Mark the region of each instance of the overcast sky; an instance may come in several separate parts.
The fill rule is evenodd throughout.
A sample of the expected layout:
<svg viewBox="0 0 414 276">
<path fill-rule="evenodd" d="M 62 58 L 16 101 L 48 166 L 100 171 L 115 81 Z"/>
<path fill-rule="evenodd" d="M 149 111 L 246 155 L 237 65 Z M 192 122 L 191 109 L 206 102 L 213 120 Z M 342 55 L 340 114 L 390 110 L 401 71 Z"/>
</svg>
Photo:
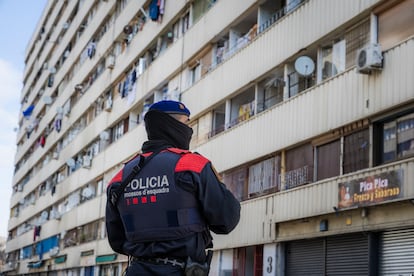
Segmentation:
<svg viewBox="0 0 414 276">
<path fill-rule="evenodd" d="M 18 125 L 18 120 L 20 109 L 20 94 L 22 87 L 25 51 L 28 43 L 31 38 L 33 33 L 46 5 L 47 0 L 0 0 L 0 91 L 1 95 L 0 106 L 0 236 L 7 237 L 8 232 L 7 230 L 10 211 L 10 203 L 11 191 L 14 167 L 14 160 L 16 148 L 16 133 L 14 130 Z"/>
</svg>

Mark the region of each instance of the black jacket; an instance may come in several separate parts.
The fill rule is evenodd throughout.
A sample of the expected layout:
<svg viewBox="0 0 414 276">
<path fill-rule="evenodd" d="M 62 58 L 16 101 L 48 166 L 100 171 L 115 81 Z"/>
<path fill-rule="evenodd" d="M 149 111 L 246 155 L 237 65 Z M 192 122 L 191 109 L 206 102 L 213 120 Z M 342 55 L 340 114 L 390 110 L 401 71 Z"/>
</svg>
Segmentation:
<svg viewBox="0 0 414 276">
<path fill-rule="evenodd" d="M 240 203 L 218 178 L 210 162 L 202 156 L 197 155 L 197 159 L 202 159 L 206 161 L 195 167 L 189 162 L 175 171 L 175 182 L 183 189 L 192 193 L 198 203 L 199 212 L 203 218 L 205 223 L 210 230 L 217 234 L 226 234 L 232 231 L 238 223 L 240 218 Z M 121 209 L 111 203 L 110 196 L 112 191 L 120 186 L 121 181 L 124 177 L 122 169 L 110 182 L 107 187 L 107 192 L 108 200 L 106 206 L 106 224 L 109 243 L 114 251 L 126 255 L 138 257 L 173 257 L 185 259 L 189 256 L 194 260 L 202 262 L 205 260 L 205 248 L 212 247 L 212 240 L 209 231 L 198 232 L 179 238 L 171 240 L 164 240 L 140 242 L 127 239 L 123 221 L 122 220 L 123 216 L 120 212 Z M 166 149 L 158 146 L 156 147 L 143 148 L 144 154 L 152 152 Z M 166 158 L 167 153 L 162 151 L 149 162 L 156 161 L 155 158 Z M 174 152 L 179 155 L 182 150 L 169 148 L 168 153 Z M 186 153 L 186 158 L 190 160 L 195 153 Z M 151 215 L 151 213 L 142 214 L 143 219 Z M 142 172 L 147 168 L 144 165 Z"/>
</svg>

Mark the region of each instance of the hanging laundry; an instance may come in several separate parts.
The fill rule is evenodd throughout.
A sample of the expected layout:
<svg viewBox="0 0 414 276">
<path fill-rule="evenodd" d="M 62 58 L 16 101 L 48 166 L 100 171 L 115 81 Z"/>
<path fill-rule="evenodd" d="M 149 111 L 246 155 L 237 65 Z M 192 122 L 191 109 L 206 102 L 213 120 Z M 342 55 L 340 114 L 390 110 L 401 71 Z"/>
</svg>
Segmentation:
<svg viewBox="0 0 414 276">
<path fill-rule="evenodd" d="M 33 241 L 36 241 L 36 238 L 39 237 L 40 237 L 41 226 L 39 225 L 40 226 L 35 226 L 34 229 Z"/>
<path fill-rule="evenodd" d="M 137 78 L 136 69 L 132 69 L 134 70 L 130 73 L 130 78 L 132 83 L 135 83 Z"/>
<path fill-rule="evenodd" d="M 36 245 L 36 254 L 38 255 L 40 260 L 44 259 L 43 258 L 44 250 L 44 243 L 45 242 L 41 241 Z"/>
<path fill-rule="evenodd" d="M 44 135 L 42 135 L 39 140 L 39 143 L 42 148 L 45 146 L 46 139 Z"/>
<path fill-rule="evenodd" d="M 52 74 L 50 74 L 48 80 L 48 84 L 47 85 L 48 87 L 52 87 L 54 82 L 54 75 Z"/>
<path fill-rule="evenodd" d="M 23 111 L 24 118 L 25 117 L 27 118 L 30 117 L 33 111 L 34 107 L 34 105 L 30 105 L 27 109 Z"/>
<path fill-rule="evenodd" d="M 123 87 L 124 83 L 121 81 L 118 85 L 118 92 L 121 96 L 122 98 Z"/>
<path fill-rule="evenodd" d="M 30 125 L 26 127 L 26 135 L 27 139 L 29 139 L 31 134 L 33 130 L 33 129 L 32 125 Z"/>
<path fill-rule="evenodd" d="M 159 16 L 159 4 L 158 0 L 152 0 L 149 7 L 149 15 L 152 21 L 157 21 Z"/>
<path fill-rule="evenodd" d="M 91 59 L 94 55 L 96 51 L 96 43 L 93 41 L 91 41 L 88 46 L 87 49 L 87 53 L 89 58 Z"/>
<path fill-rule="evenodd" d="M 126 97 L 128 94 L 130 83 L 129 77 L 127 77 L 123 83 L 123 85 L 121 95 L 122 98 Z"/>
<path fill-rule="evenodd" d="M 55 122 L 55 128 L 58 133 L 59 133 L 61 129 L 62 121 L 61 119 L 56 119 Z"/>
<path fill-rule="evenodd" d="M 131 106 L 135 100 L 137 92 L 137 84 L 135 81 L 134 83 L 131 87 L 131 91 L 128 94 L 127 102 L 128 106 Z"/>
<path fill-rule="evenodd" d="M 159 9 L 160 15 L 163 15 L 165 11 L 165 0 L 159 0 Z"/>
</svg>

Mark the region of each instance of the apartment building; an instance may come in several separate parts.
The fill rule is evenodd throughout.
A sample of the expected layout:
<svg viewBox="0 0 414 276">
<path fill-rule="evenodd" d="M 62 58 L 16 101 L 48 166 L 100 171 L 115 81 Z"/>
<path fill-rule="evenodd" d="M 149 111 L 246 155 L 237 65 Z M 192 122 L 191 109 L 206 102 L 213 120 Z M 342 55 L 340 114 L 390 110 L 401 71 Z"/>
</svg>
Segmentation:
<svg viewBox="0 0 414 276">
<path fill-rule="evenodd" d="M 3 274 L 8 275 L 120 275 L 127 265 L 127 258 L 112 251 L 107 242 L 104 221 L 107 183 L 129 158 L 139 150 L 146 137 L 142 119 L 149 105 L 161 99 L 182 100 L 192 112 L 190 124 L 194 131 L 191 150 L 200 152 L 213 161 L 224 182 L 240 200 L 242 207 L 241 222 L 230 235 L 214 235 L 214 254 L 209 275 L 411 275 L 414 271 L 414 0 L 49 0 L 27 47 L 19 126 L 6 249 L 7 259 Z"/>
</svg>

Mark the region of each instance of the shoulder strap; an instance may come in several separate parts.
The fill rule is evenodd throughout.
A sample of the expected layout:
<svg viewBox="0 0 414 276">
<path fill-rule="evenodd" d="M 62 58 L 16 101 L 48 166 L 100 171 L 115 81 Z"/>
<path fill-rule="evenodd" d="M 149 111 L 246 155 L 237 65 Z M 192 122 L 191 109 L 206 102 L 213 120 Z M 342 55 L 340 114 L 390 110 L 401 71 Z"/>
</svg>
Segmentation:
<svg viewBox="0 0 414 276">
<path fill-rule="evenodd" d="M 111 202 L 115 207 L 117 203 L 121 194 L 125 189 L 128 184 L 139 172 L 144 166 L 146 164 L 155 156 L 160 152 L 163 150 L 157 150 L 159 151 L 155 151 L 149 156 L 145 158 L 142 154 L 138 157 L 140 158 L 139 163 L 134 166 L 133 167 L 131 173 L 126 176 L 122 181 L 120 186 L 115 190 L 111 193 Z"/>
</svg>

